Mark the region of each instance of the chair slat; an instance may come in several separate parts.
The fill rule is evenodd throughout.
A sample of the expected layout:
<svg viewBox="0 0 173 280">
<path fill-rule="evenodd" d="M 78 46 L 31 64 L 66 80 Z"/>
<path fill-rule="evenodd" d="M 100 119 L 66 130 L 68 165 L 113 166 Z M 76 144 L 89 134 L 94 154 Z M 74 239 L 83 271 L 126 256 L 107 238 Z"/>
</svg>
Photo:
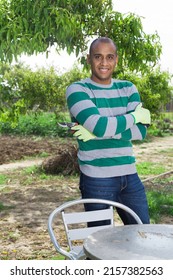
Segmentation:
<svg viewBox="0 0 173 280">
<path fill-rule="evenodd" d="M 70 241 L 79 240 L 83 240 L 88 236 L 96 231 L 103 229 L 112 227 L 112 225 L 107 225 L 103 226 L 91 227 L 85 228 L 87 227 L 83 228 L 73 229 L 68 230 L 68 233 L 67 233 L 70 240 Z"/>
<path fill-rule="evenodd" d="M 62 212 L 63 218 L 66 224 L 72 224 L 85 222 L 89 222 L 96 221 L 105 220 L 110 219 L 108 220 L 113 220 L 113 207 L 110 207 L 110 208 L 102 210 L 91 211 L 83 212 L 68 213 Z"/>
</svg>

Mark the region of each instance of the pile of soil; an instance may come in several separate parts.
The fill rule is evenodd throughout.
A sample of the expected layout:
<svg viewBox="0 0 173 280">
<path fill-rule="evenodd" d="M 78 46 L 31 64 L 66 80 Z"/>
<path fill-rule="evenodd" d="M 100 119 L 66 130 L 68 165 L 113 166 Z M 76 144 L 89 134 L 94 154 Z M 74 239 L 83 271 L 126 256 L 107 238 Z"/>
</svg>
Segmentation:
<svg viewBox="0 0 173 280">
<path fill-rule="evenodd" d="M 64 143 L 61 143 L 59 139 L 53 138 L 46 138 L 42 139 L 42 138 L 27 137 L 5 136 L 1 136 L 0 139 L 0 164 L 5 164 L 13 161 L 25 159 L 25 158 L 30 157 L 39 156 L 43 154 L 47 154 L 49 156 L 54 155 L 58 155 L 60 151 L 64 147 L 68 144 Z"/>
</svg>

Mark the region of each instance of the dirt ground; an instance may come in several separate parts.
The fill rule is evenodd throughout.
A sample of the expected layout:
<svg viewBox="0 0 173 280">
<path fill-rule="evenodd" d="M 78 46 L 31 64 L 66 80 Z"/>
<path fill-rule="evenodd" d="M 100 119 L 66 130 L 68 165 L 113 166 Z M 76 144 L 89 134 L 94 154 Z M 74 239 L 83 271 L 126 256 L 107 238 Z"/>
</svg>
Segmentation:
<svg viewBox="0 0 173 280">
<path fill-rule="evenodd" d="M 79 197 L 78 184 L 78 177 L 71 178 L 67 177 L 54 176 L 49 179 L 44 180 L 39 178 L 38 174 L 31 174 L 23 173 L 23 167 L 31 166 L 41 164 L 44 159 L 39 157 L 46 153 L 47 156 L 56 155 L 66 146 L 58 139 L 52 139 L 48 138 L 43 140 L 38 138 L 22 138 L 11 136 L 0 136 L 0 176 L 5 175 L 8 179 L 6 185 L 0 185 L 0 204 L 4 205 L 0 214 L 0 259 L 51 259 L 57 255 L 50 241 L 47 230 L 47 220 L 50 213 L 56 207 L 65 201 Z M 134 153 L 138 162 L 144 161 L 161 163 L 166 167 L 166 171 L 173 171 L 173 136 L 161 138 L 156 138 L 151 142 L 138 145 L 134 145 Z M 173 219 L 168 219 L 165 216 L 164 223 L 173 223 Z M 147 187 L 153 181 L 146 182 Z M 40 156 L 34 159 L 33 156 Z"/>
</svg>

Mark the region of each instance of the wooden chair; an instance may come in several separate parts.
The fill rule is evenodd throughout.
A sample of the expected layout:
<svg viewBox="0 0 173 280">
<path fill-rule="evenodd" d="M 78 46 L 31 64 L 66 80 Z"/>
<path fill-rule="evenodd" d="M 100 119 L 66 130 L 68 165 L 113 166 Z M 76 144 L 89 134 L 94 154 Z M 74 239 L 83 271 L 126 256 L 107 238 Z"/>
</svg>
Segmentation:
<svg viewBox="0 0 173 280">
<path fill-rule="evenodd" d="M 50 215 L 48 219 L 48 231 L 52 242 L 56 250 L 67 259 L 74 260 L 85 259 L 85 255 L 83 251 L 83 240 L 88 236 L 94 232 L 104 228 L 114 227 L 114 207 L 122 209 L 128 213 L 133 216 L 137 224 L 142 224 L 141 220 L 135 212 L 128 207 L 120 203 L 106 200 L 102 199 L 79 199 L 77 200 L 69 201 L 56 208 Z M 73 206 L 78 207 L 79 205 L 83 205 L 88 203 L 93 203 L 106 204 L 109 208 L 103 210 L 89 211 L 86 212 L 83 206 L 83 209 L 77 212 Z M 60 232 L 59 223 L 57 225 L 57 218 L 59 214 L 64 224 L 64 230 L 66 234 L 67 248 L 63 248 L 61 244 L 61 239 L 59 233 Z M 99 221 L 103 220 L 110 220 L 110 224 L 108 225 L 93 227 L 87 227 L 87 222 Z M 58 228 L 58 234 L 56 232 Z"/>
</svg>

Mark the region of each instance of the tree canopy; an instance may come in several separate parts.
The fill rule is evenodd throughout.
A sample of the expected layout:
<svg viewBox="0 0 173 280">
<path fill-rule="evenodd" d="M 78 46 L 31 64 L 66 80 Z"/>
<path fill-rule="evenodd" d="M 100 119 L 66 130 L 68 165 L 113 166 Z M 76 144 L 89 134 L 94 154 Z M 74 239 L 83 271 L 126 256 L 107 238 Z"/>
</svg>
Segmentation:
<svg viewBox="0 0 173 280">
<path fill-rule="evenodd" d="M 170 95 L 169 78 L 167 74 L 156 73 L 151 71 L 152 67 L 156 65 L 159 61 L 162 49 L 158 33 L 150 34 L 146 34 L 143 29 L 141 18 L 137 15 L 130 13 L 124 15 L 113 10 L 112 0 L 14 0 L 0 0 L 0 92 L 0 121 L 4 122 L 8 120 L 16 120 L 18 116 L 37 105 L 44 110 L 52 109 L 52 105 L 58 108 L 64 108 L 64 91 L 66 83 L 70 83 L 71 78 L 76 78 L 76 71 L 74 77 L 68 76 L 68 72 L 63 78 L 56 77 L 54 72 L 47 73 L 43 72 L 35 73 L 30 73 L 30 70 L 20 68 L 10 69 L 9 64 L 23 54 L 29 55 L 46 52 L 49 54 L 49 50 L 51 46 L 56 45 L 58 51 L 65 50 L 70 54 L 75 52 L 77 56 L 86 52 L 88 48 L 88 42 L 95 37 L 106 36 L 114 40 L 118 47 L 119 61 L 116 75 L 123 77 L 128 73 L 137 73 L 140 81 L 141 89 L 143 100 L 150 108 L 153 103 L 153 114 L 161 103 L 165 103 Z M 81 55 L 81 61 L 86 61 Z M 154 99 L 158 100 L 157 104 Z M 140 78 L 144 75 L 144 79 Z"/>
<path fill-rule="evenodd" d="M 159 37 L 157 33 L 151 34 L 145 34 L 142 26 L 141 19 L 138 15 L 130 14 L 124 15 L 113 10 L 112 4 L 112 0 L 41 0 L 1 0 L 0 3 L 0 60 L 10 62 L 23 53 L 30 55 L 35 53 L 44 52 L 48 52 L 49 48 L 56 43 L 57 51 L 66 49 L 70 55 L 73 51 L 77 55 L 87 50 L 88 42 L 93 36 L 107 36 L 113 39 L 117 44 L 119 51 L 119 70 L 122 71 L 125 69 L 140 71 L 146 71 L 147 67 L 150 67 L 158 62 L 161 52 L 161 46 Z"/>
</svg>

